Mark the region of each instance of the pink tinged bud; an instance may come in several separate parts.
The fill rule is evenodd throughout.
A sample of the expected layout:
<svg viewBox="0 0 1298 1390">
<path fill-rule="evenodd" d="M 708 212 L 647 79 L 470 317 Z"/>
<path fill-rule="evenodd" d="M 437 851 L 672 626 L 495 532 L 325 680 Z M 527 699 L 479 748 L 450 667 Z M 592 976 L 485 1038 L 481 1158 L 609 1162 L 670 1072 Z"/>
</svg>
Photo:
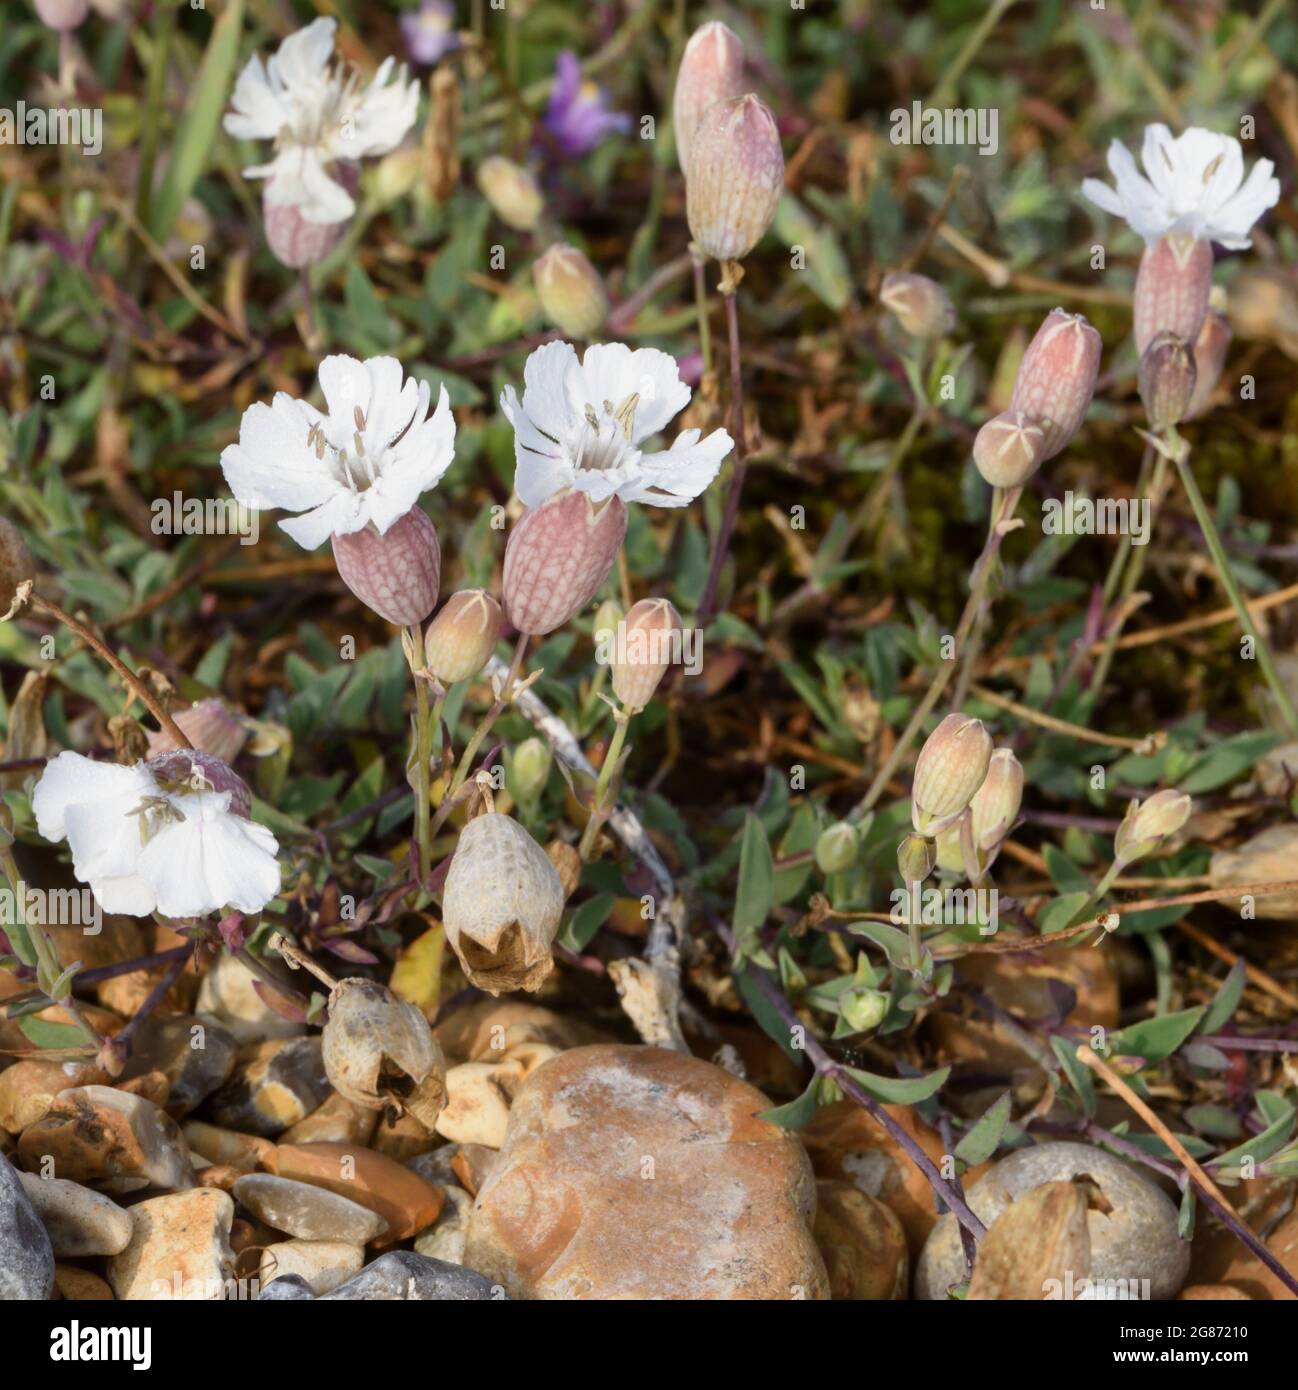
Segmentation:
<svg viewBox="0 0 1298 1390">
<path fill-rule="evenodd" d="M 673 605 L 664 598 L 641 600 L 632 607 L 621 626 L 612 664 L 612 686 L 617 697 L 633 712 L 641 710 L 650 702 L 669 665 L 680 649 L 681 619 Z"/>
<path fill-rule="evenodd" d="M 1134 332 L 1137 351 L 1142 355 L 1156 335 L 1165 331 L 1173 333 L 1188 343 L 1195 343 L 1208 310 L 1213 262 L 1211 247 L 1208 241 L 1171 234 L 1164 237 L 1143 252 L 1133 296 Z"/>
<path fill-rule="evenodd" d="M 191 707 L 173 715 L 174 721 L 196 749 L 226 763 L 232 763 L 247 742 L 248 734 L 242 722 L 233 715 L 219 699 L 212 698 L 198 702 Z M 152 756 L 175 750 L 175 742 L 166 730 L 148 734 L 148 753 Z"/>
<path fill-rule="evenodd" d="M 1123 864 L 1129 864 L 1149 854 L 1168 838 L 1183 828 L 1192 811 L 1192 801 L 1189 795 L 1171 788 L 1156 793 L 1143 802 L 1132 801 L 1115 837 L 1115 857 Z"/>
<path fill-rule="evenodd" d="M 70 32 L 78 28 L 86 19 L 89 9 L 89 0 L 34 0 L 34 7 L 39 18 L 48 28 L 61 32 Z"/>
<path fill-rule="evenodd" d="M 914 337 L 927 339 L 944 337 L 953 331 L 956 321 L 955 308 L 944 287 L 924 275 L 895 272 L 884 277 L 879 294 L 880 301 L 897 319 L 906 333 Z"/>
<path fill-rule="evenodd" d="M 1227 316 L 1215 310 L 1208 311 L 1194 348 L 1195 386 L 1184 419 L 1191 420 L 1205 413 L 1224 369 L 1225 361 L 1232 338 L 1232 332 Z"/>
<path fill-rule="evenodd" d="M 306 220 L 297 206 L 275 204 L 263 196 L 263 214 L 267 242 L 273 254 L 286 268 L 300 270 L 317 264 L 333 249 L 347 227 L 348 222 L 320 223 Z"/>
<path fill-rule="evenodd" d="M 603 283 L 598 273 L 585 255 L 575 247 L 557 243 L 534 263 L 533 274 L 538 297 L 546 317 L 569 338 L 589 339 L 595 335 L 603 324 L 608 312 L 608 302 Z"/>
<path fill-rule="evenodd" d="M 332 536 L 334 557 L 340 577 L 357 598 L 386 620 L 401 627 L 422 623 L 436 605 L 440 580 L 440 549 L 434 524 L 418 504 L 380 535 L 371 524 L 352 534 Z"/>
<path fill-rule="evenodd" d="M 687 165 L 695 134 L 707 110 L 717 102 L 731 100 L 743 94 L 744 53 L 741 41 L 725 23 L 714 21 L 703 26 L 692 35 L 682 56 L 673 97 L 673 125 L 679 163 L 683 172 L 687 172 Z"/>
<path fill-rule="evenodd" d="M 242 778 L 223 761 L 201 750 L 174 750 L 149 759 L 145 765 L 159 784 L 183 785 L 194 791 L 210 790 L 219 793 L 229 792 L 231 796 L 229 811 L 245 818 L 250 817 L 252 799 L 250 790 Z"/>
<path fill-rule="evenodd" d="M 543 196 L 535 180 L 528 171 L 502 156 L 488 156 L 478 167 L 476 176 L 478 187 L 498 217 L 513 229 L 526 232 L 534 231 L 539 224 L 544 208 Z"/>
<path fill-rule="evenodd" d="M 1024 771 L 1015 754 L 1009 748 L 999 748 L 992 753 L 985 779 L 971 801 L 972 830 L 975 847 L 984 853 L 998 847 L 1008 835 L 1018 816 L 1021 805 L 1024 785 Z"/>
<path fill-rule="evenodd" d="M 512 529 L 506 548 L 503 571 L 503 600 L 508 619 L 521 634 L 542 635 L 555 630 L 581 611 L 591 600 L 609 574 L 626 535 L 627 515 L 623 502 L 615 496 L 596 506 L 587 494 L 568 490 L 548 499 L 538 507 L 528 509 Z"/>
<path fill-rule="evenodd" d="M 966 809 L 986 777 L 992 750 L 992 740 L 981 722 L 958 712 L 946 716 L 926 741 L 917 761 L 912 787 L 912 823 L 918 835 L 931 836 L 944 829 Z"/>
<path fill-rule="evenodd" d="M 1099 334 L 1082 315 L 1071 315 L 1059 308 L 1051 311 L 1026 349 L 1011 396 L 1010 411 L 1025 415 L 1044 428 L 1045 446 L 1041 461 L 1047 461 L 1063 450 L 1079 429 L 1093 396 L 1103 344 Z"/>
<path fill-rule="evenodd" d="M 1150 428 L 1157 432 L 1165 431 L 1182 420 L 1193 396 L 1196 382 L 1196 370 L 1192 353 L 1183 340 L 1171 332 L 1159 332 L 1143 352 L 1138 368 L 1138 388 Z"/>
<path fill-rule="evenodd" d="M 477 675 L 493 653 L 503 622 L 502 610 L 496 599 L 483 590 L 459 590 L 451 596 L 428 628 L 425 640 L 425 650 L 428 667 L 440 682 L 447 685 Z"/>
<path fill-rule="evenodd" d="M 705 113 L 696 131 L 686 175 L 688 223 L 693 240 L 704 254 L 723 262 L 740 260 L 750 252 L 770 226 L 783 191 L 784 161 L 776 123 L 769 108 L 752 93 L 713 105 Z"/>
<path fill-rule="evenodd" d="M 994 487 L 1008 488 L 1020 486 L 1035 473 L 1045 453 L 1045 432 L 1040 424 L 1019 413 L 1005 412 L 990 419 L 979 430 L 973 445 L 973 457 L 981 476 Z"/>
</svg>

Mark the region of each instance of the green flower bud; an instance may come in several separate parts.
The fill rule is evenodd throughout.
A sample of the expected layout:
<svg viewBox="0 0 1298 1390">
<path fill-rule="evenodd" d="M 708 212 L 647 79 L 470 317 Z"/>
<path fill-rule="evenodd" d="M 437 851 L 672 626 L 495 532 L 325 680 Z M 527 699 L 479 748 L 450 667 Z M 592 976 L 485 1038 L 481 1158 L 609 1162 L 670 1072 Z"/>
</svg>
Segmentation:
<svg viewBox="0 0 1298 1390">
<path fill-rule="evenodd" d="M 825 875 L 850 871 L 857 861 L 859 846 L 854 828 L 847 823 L 840 821 L 824 830 L 818 838 L 815 849 L 816 864 Z"/>
<path fill-rule="evenodd" d="M 864 1032 L 876 1028 L 886 1016 L 889 1010 L 889 997 L 878 990 L 858 988 L 846 992 L 839 998 L 839 1009 L 842 1017 L 856 1032 Z"/>
<path fill-rule="evenodd" d="M 1174 789 L 1166 789 L 1156 793 L 1143 802 L 1133 799 L 1115 837 L 1115 858 L 1125 866 L 1146 856 L 1185 825 L 1192 811 L 1192 801 L 1189 795 Z"/>
<path fill-rule="evenodd" d="M 526 804 L 535 801 L 546 785 L 553 763 L 553 756 L 549 744 L 539 737 L 530 737 L 518 745 L 513 754 L 508 771 L 508 788 L 520 803 Z"/>
<path fill-rule="evenodd" d="M 533 276 L 537 294 L 546 317 L 569 338 L 590 339 L 602 326 L 608 311 L 608 299 L 600 276 L 586 256 L 578 248 L 556 243 L 534 262 Z"/>
<path fill-rule="evenodd" d="M 931 873 L 935 864 L 936 854 L 934 842 L 919 834 L 910 834 L 903 839 L 898 850 L 898 867 L 904 883 L 908 885 L 923 882 Z"/>
<path fill-rule="evenodd" d="M 544 200 L 536 181 L 527 170 L 502 156 L 494 155 L 484 159 L 478 167 L 476 179 L 479 189 L 500 219 L 513 229 L 527 232 L 534 231 L 539 224 L 544 208 Z"/>
</svg>

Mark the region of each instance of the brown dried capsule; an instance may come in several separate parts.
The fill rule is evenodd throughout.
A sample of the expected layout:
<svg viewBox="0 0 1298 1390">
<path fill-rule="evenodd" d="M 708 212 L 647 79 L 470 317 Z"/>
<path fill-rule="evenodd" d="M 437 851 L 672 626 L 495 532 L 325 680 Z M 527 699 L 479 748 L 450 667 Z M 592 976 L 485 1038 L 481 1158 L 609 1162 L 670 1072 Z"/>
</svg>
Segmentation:
<svg viewBox="0 0 1298 1390">
<path fill-rule="evenodd" d="M 350 1102 L 372 1110 L 389 1109 L 410 1114 L 431 1133 L 446 1100 L 446 1066 L 442 1051 L 421 1011 L 377 982 L 358 977 L 340 980 L 329 996 L 329 1016 L 322 1035 L 322 1054 L 326 1073 L 335 1090 Z"/>
<path fill-rule="evenodd" d="M 446 685 L 472 677 L 482 670 L 495 648 L 503 621 L 502 609 L 496 599 L 482 589 L 468 589 L 453 593 L 428 628 L 425 637 L 425 654 L 428 667 L 436 678 Z"/>
</svg>

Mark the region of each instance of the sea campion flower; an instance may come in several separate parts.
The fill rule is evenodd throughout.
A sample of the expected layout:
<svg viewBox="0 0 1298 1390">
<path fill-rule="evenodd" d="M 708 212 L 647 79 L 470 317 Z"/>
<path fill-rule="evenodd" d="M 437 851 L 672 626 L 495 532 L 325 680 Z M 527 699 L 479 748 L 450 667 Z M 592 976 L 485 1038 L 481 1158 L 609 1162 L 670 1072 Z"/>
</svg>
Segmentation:
<svg viewBox="0 0 1298 1390">
<path fill-rule="evenodd" d="M 1194 808 L 1190 796 L 1174 789 L 1165 789 L 1155 793 L 1143 802 L 1133 798 L 1115 836 L 1115 860 L 1124 866 L 1146 856 L 1183 828 Z"/>
<path fill-rule="evenodd" d="M 428 628 L 425 637 L 425 652 L 428 669 L 446 686 L 475 675 L 484 667 L 494 650 L 503 623 L 503 614 L 497 600 L 482 589 L 459 590 L 451 596 Z"/>
<path fill-rule="evenodd" d="M 50 841 L 69 841 L 76 878 L 89 884 L 102 910 L 144 917 L 156 911 L 173 918 L 203 916 L 230 907 L 249 913 L 261 910 L 280 890 L 276 838 L 264 827 L 248 819 L 252 798 L 244 781 L 220 760 L 198 752 L 181 749 L 129 767 L 93 761 L 74 752 L 63 752 L 48 764 L 32 799 L 39 832 Z"/>
<path fill-rule="evenodd" d="M 1279 200 L 1279 186 L 1270 160 L 1259 159 L 1245 179 L 1242 147 L 1237 139 L 1194 126 L 1175 138 L 1164 124 L 1147 126 L 1141 156 L 1146 175 L 1141 175 L 1131 154 L 1116 140 L 1110 146 L 1107 160 L 1117 188 L 1095 179 L 1083 180 L 1082 192 L 1091 202 L 1126 221 L 1146 242 L 1134 296 L 1135 340 L 1142 354 L 1157 333 L 1168 330 L 1193 345 L 1207 312 L 1212 266 L 1211 242 L 1235 251 L 1249 248 L 1252 225 Z"/>
<path fill-rule="evenodd" d="M 1093 398 L 1102 349 L 1101 336 L 1082 315 L 1072 315 L 1058 307 L 1050 312 L 1024 353 L 1012 390 L 1009 413 L 1026 417 L 1044 430 L 1044 442 L 1040 461 L 1047 461 L 1062 451 L 1078 431 Z"/>
<path fill-rule="evenodd" d="M 249 732 L 243 721 L 234 715 L 219 698 L 210 698 L 195 703 L 187 709 L 173 713 L 174 721 L 196 750 L 209 754 L 225 764 L 232 764 L 248 740 Z M 171 735 L 164 729 L 148 733 L 148 751 L 151 756 L 178 749 Z"/>
<path fill-rule="evenodd" d="M 693 134 L 686 177 L 687 217 L 692 238 L 702 253 L 723 262 L 739 261 L 748 255 L 769 228 L 784 189 L 784 160 L 778 129 L 770 109 L 752 93 L 710 106 Z"/>
<path fill-rule="evenodd" d="M 423 0 L 418 10 L 401 14 L 399 21 L 410 62 L 420 66 L 431 67 L 460 46 L 460 40 L 455 27 L 455 6 L 448 0 Z"/>
<path fill-rule="evenodd" d="M 672 659 L 673 650 L 680 652 L 681 619 L 675 607 L 665 598 L 641 599 L 628 612 L 623 622 L 611 664 L 611 681 L 615 695 L 631 713 L 642 711 L 653 697 Z"/>
<path fill-rule="evenodd" d="M 682 55 L 673 96 L 673 126 L 678 159 L 682 172 L 686 172 L 694 135 L 704 115 L 714 103 L 738 98 L 743 92 L 744 53 L 741 41 L 729 27 L 717 20 L 704 25 L 691 36 Z"/>
<path fill-rule="evenodd" d="M 367 87 L 340 66 L 331 69 L 336 21 L 322 18 L 284 40 L 266 64 L 254 54 L 239 76 L 232 95 L 233 110 L 224 117 L 224 129 L 235 138 L 275 140 L 275 155 L 269 162 L 244 169 L 245 177 L 267 179 L 263 202 L 272 249 L 291 257 L 285 264 L 310 265 L 305 256 L 321 257 L 355 211 L 354 180 L 343 171 L 365 156 L 386 154 L 397 147 L 415 123 L 419 88 L 388 58 Z M 332 234 L 307 236 L 297 220 L 311 227 L 331 227 Z"/>
<path fill-rule="evenodd" d="M 586 154 L 611 135 L 628 133 L 631 125 L 629 116 L 609 110 L 607 95 L 593 82 L 583 80 L 579 61 L 574 53 L 565 50 L 558 55 L 550 100 L 544 120 L 545 127 L 567 156 L 576 157 Z"/>
<path fill-rule="evenodd" d="M 314 549 L 331 537 L 340 576 L 360 599 L 389 621 L 404 626 L 422 621 L 435 607 L 440 576 L 440 554 L 434 525 L 417 502 L 423 492 L 436 485 L 453 460 L 455 425 L 444 385 L 430 417 L 430 385 L 405 377 L 400 363 L 390 356 L 359 360 L 338 354 L 321 362 L 318 376 L 327 407 L 325 413 L 281 391 L 270 406 L 255 402 L 242 417 L 239 442 L 224 449 L 220 464 L 233 494 L 246 505 L 260 509 L 277 507 L 304 514 L 279 523 L 305 549 Z"/>
<path fill-rule="evenodd" d="M 1045 446 L 1045 433 L 1040 425 L 1020 412 L 1007 411 L 990 418 L 979 430 L 973 445 L 973 457 L 980 474 L 991 486 L 1006 488 L 1021 486 L 1035 473 L 1043 458 Z"/>
</svg>

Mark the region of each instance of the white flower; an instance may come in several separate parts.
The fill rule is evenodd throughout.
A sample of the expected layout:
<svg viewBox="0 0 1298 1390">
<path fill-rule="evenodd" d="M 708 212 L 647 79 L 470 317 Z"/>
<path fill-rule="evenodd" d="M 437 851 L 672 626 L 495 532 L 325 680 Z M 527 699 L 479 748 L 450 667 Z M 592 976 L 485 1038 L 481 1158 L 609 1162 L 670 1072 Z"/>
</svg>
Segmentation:
<svg viewBox="0 0 1298 1390">
<path fill-rule="evenodd" d="M 1150 246 L 1170 232 L 1209 241 L 1235 251 L 1250 247 L 1250 229 L 1278 200 L 1280 191 L 1271 160 L 1259 159 L 1245 181 L 1242 147 L 1237 139 L 1194 126 L 1175 139 L 1165 124 L 1147 125 L 1141 157 L 1147 177 L 1141 175 L 1130 152 L 1116 139 L 1111 145 L 1106 159 L 1116 182 L 1116 190 L 1096 179 L 1083 180 L 1082 194 L 1110 214 L 1121 216 Z"/>
<path fill-rule="evenodd" d="M 156 911 L 174 918 L 202 916 L 229 907 L 256 913 L 280 891 L 277 842 L 271 832 L 230 807 L 237 797 L 246 809 L 248 790 L 227 767 L 200 754 L 173 754 L 131 767 L 96 762 L 72 752 L 63 752 L 50 762 L 34 792 L 33 807 L 41 835 L 52 841 L 68 840 L 77 879 L 89 883 L 102 910 L 144 917 Z M 217 791 L 206 772 L 214 772 L 228 789 Z"/>
<path fill-rule="evenodd" d="M 276 507 L 305 514 L 279 524 L 306 549 L 314 549 L 331 536 L 353 534 L 371 524 L 382 535 L 415 505 L 420 495 L 438 482 L 454 458 L 455 423 L 443 385 L 435 412 L 429 417 L 430 385 L 404 376 L 400 362 L 388 356 L 360 360 L 336 354 L 321 361 L 318 374 L 328 413 L 280 392 L 270 406 L 255 402 L 243 415 L 238 443 L 225 447 L 220 462 L 229 487 L 241 504 L 260 509 Z"/>
<path fill-rule="evenodd" d="M 331 69 L 336 21 L 321 18 L 287 38 L 265 65 L 255 54 L 238 77 L 232 96 L 233 111 L 225 116 L 224 129 L 235 138 L 275 140 L 275 157 L 268 163 L 244 169 L 246 178 L 269 178 L 266 197 L 271 204 L 296 206 L 306 221 L 332 224 L 350 218 L 356 207 L 350 192 L 330 174 L 330 166 L 340 160 L 355 161 L 366 155 L 386 154 L 396 148 L 416 121 L 419 88 L 391 58 L 385 60 L 367 87 L 340 66 Z"/>
<path fill-rule="evenodd" d="M 565 488 L 587 493 L 597 502 L 616 494 L 620 499 L 670 507 L 687 505 L 712 482 L 734 442 L 725 430 L 717 430 L 701 441 L 699 429 L 684 430 L 665 453 L 645 454 L 637 446 L 658 432 L 690 402 L 690 390 L 680 379 L 675 358 L 655 349 L 632 350 L 622 343 L 591 345 L 580 362 L 572 345 L 556 341 L 531 352 L 524 368 L 525 388 L 521 404 L 512 386 L 505 388 L 499 404 L 515 430 L 516 473 L 515 490 L 525 505 L 534 507 Z"/>
</svg>

